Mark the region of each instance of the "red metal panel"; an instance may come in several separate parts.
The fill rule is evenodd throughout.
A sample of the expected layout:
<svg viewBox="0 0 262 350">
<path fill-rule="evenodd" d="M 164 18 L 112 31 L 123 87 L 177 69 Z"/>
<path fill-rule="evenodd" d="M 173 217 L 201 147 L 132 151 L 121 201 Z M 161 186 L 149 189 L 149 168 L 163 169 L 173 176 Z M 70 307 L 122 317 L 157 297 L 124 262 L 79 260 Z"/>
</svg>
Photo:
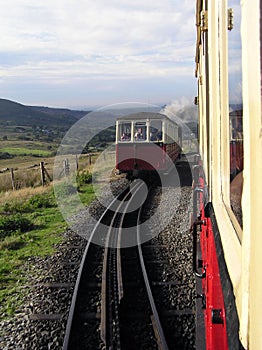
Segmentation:
<svg viewBox="0 0 262 350">
<path fill-rule="evenodd" d="M 173 150 L 171 145 L 165 145 L 161 146 L 153 143 L 118 143 L 116 149 L 116 167 L 121 171 L 132 171 L 135 167 L 139 170 L 164 170 L 168 169 L 171 165 L 171 161 L 176 159 L 176 154 Z M 170 159 L 166 156 L 170 154 Z"/>
<path fill-rule="evenodd" d="M 205 296 L 206 306 L 204 313 L 206 332 L 206 350 L 228 350 L 228 346 L 226 324 L 226 319 L 224 301 L 223 292 L 220 277 L 219 267 L 216 249 L 214 234 L 211 220 L 205 216 L 202 192 L 200 195 L 200 216 L 203 223 L 201 226 L 200 240 L 202 255 L 202 262 L 207 274 L 202 281 L 203 293 Z M 204 189 L 204 180 L 200 176 L 199 183 L 200 187 Z"/>
</svg>

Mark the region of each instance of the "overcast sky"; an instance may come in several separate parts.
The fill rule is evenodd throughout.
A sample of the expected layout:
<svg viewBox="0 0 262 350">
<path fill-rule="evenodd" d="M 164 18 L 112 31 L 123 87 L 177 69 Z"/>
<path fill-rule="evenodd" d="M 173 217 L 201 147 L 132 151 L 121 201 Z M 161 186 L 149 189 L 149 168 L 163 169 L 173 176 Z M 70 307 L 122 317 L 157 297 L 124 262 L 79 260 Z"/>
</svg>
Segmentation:
<svg viewBox="0 0 262 350">
<path fill-rule="evenodd" d="M 192 101 L 196 93 L 197 83 L 194 77 L 195 31 L 195 2 L 191 0 L 164 0 L 153 2 L 149 0 L 38 0 L 2 0 L 0 15 L 0 97 L 26 104 L 68 107 L 90 107 L 122 102 L 143 102 L 156 104 L 169 103 L 173 100 L 185 100 Z"/>
</svg>

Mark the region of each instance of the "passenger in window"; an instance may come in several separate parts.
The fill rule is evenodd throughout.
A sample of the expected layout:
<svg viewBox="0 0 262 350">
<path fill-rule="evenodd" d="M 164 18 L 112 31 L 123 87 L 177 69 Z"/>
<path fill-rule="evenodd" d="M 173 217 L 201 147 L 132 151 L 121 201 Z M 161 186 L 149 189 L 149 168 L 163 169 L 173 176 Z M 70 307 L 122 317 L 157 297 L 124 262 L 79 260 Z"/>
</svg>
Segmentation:
<svg viewBox="0 0 262 350">
<path fill-rule="evenodd" d="M 121 141 L 126 141 L 130 140 L 130 135 L 129 134 L 124 132 L 121 137 Z"/>
<path fill-rule="evenodd" d="M 135 140 L 139 140 L 143 138 L 142 131 L 142 129 L 140 128 L 136 130 L 135 133 L 134 138 L 135 136 Z"/>
</svg>

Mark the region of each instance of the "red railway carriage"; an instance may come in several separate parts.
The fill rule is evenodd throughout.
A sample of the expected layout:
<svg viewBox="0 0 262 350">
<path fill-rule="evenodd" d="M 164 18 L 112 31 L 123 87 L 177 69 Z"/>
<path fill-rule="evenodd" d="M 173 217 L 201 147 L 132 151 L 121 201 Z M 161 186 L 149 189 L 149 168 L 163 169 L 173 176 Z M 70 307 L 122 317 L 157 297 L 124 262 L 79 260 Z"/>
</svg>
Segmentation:
<svg viewBox="0 0 262 350">
<path fill-rule="evenodd" d="M 159 113 L 145 112 L 141 112 L 116 119 L 116 168 L 121 172 L 132 174 L 143 171 L 160 171 L 167 172 L 175 160 L 180 156 L 181 150 L 181 127 L 176 123 L 164 115 Z"/>
</svg>

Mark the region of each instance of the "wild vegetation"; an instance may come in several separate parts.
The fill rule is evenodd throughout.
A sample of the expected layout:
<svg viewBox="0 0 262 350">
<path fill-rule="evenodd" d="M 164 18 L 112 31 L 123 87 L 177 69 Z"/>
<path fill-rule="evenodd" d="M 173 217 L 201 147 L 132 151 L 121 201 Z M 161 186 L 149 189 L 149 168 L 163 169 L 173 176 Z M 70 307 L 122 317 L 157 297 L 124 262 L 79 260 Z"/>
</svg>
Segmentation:
<svg viewBox="0 0 262 350">
<path fill-rule="evenodd" d="M 25 291 L 23 287 L 29 283 L 24 263 L 31 257 L 52 255 L 56 244 L 62 240 L 62 233 L 68 227 L 57 206 L 52 184 L 54 160 L 58 146 L 69 127 L 86 113 L 82 111 L 73 111 L 65 109 L 55 109 L 44 107 L 34 107 L 26 106 L 10 101 L 0 99 L 0 306 L 0 318 L 5 318 L 13 315 L 19 304 Z M 111 128 L 99 134 L 87 145 L 78 161 L 78 167 L 74 191 L 78 191 L 82 204 L 87 206 L 95 197 L 92 181 L 90 158 L 85 153 L 89 152 L 93 153 L 103 149 L 109 142 L 114 142 L 115 130 Z M 46 185 L 42 186 L 39 162 L 44 162 L 44 168 L 50 177 L 46 177 Z M 67 186 L 63 186 L 63 174 L 56 195 L 61 191 L 69 190 Z M 92 155 L 92 163 L 97 156 Z"/>
<path fill-rule="evenodd" d="M 0 318 L 5 318 L 12 315 L 18 307 L 21 302 L 24 291 L 22 292 L 22 286 L 28 284 L 28 277 L 24 270 L 24 263 L 30 257 L 51 255 L 54 251 L 55 245 L 63 239 L 61 234 L 68 227 L 57 206 L 52 186 L 46 186 L 34 189 L 30 188 L 9 192 L 0 200 L 0 306 Z M 77 186 L 82 204 L 87 205 L 95 197 L 91 183 L 91 175 L 88 170 L 79 172 L 77 179 Z"/>
</svg>

